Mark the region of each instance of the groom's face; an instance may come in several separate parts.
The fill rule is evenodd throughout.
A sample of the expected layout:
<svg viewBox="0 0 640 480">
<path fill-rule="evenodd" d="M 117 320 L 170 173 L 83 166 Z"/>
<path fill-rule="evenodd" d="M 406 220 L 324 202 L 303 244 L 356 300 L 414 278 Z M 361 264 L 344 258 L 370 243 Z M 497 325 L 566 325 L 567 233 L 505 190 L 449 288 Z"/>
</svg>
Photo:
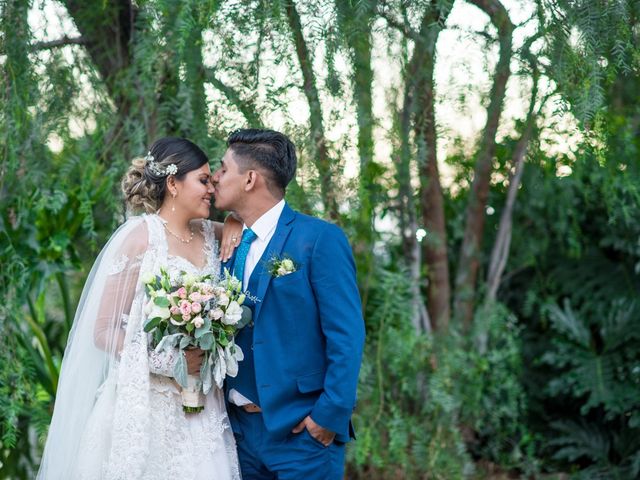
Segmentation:
<svg viewBox="0 0 640 480">
<path fill-rule="evenodd" d="M 215 207 L 219 210 L 235 210 L 240 206 L 245 193 L 246 177 L 246 173 L 241 173 L 238 164 L 235 159 L 233 151 L 229 148 L 221 160 L 220 167 L 213 173 L 212 178 L 214 189 Z"/>
</svg>

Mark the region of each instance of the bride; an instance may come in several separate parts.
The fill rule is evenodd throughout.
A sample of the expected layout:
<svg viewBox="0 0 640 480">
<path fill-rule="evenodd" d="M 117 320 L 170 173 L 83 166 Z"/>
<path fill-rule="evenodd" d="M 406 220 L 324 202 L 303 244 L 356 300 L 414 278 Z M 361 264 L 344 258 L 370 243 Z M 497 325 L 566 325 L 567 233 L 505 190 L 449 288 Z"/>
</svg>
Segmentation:
<svg viewBox="0 0 640 480">
<path fill-rule="evenodd" d="M 147 334 L 143 330 L 145 295 L 140 276 L 147 272 L 158 274 L 163 266 L 173 278 L 185 273 L 218 275 L 220 263 L 216 239 L 222 238 L 222 224 L 208 221 L 212 188 L 207 155 L 191 141 L 179 138 L 164 138 L 155 142 L 145 158 L 134 160 L 122 183 L 128 211 L 143 210 L 146 214 L 132 217 L 117 229 L 96 260 L 84 287 L 63 359 L 54 410 L 38 478 L 47 480 L 94 479 L 195 479 L 225 480 L 240 478 L 234 439 L 227 416 L 222 393 L 215 387 L 207 394 L 203 413 L 183 414 L 180 389 L 171 377 L 178 351 L 156 352 L 149 347 Z M 239 222 L 230 219 L 225 229 L 226 249 L 224 258 L 230 254 L 242 227 Z M 191 351 L 186 353 L 189 373 L 197 373 L 200 367 L 201 351 Z"/>
</svg>

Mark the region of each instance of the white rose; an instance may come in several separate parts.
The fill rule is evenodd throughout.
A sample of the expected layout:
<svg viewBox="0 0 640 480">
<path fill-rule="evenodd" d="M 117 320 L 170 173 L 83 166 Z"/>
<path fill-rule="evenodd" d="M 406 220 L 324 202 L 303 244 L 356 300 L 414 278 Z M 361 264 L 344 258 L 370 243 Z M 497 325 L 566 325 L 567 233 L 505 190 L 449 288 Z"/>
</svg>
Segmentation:
<svg viewBox="0 0 640 480">
<path fill-rule="evenodd" d="M 153 305 L 149 308 L 148 318 L 154 318 L 158 317 L 164 320 L 170 317 L 170 311 L 168 307 L 161 307 L 152 302 L 149 303 Z"/>
<path fill-rule="evenodd" d="M 224 313 L 220 307 L 214 309 L 209 312 L 209 317 L 213 319 L 217 320 L 221 319 L 224 314 Z"/>
<path fill-rule="evenodd" d="M 145 304 L 144 309 L 144 314 L 148 316 L 151 312 L 154 305 L 154 299 L 152 298 Z"/>
<path fill-rule="evenodd" d="M 198 316 L 192 320 L 193 323 L 196 328 L 199 328 L 203 326 L 204 325 L 204 321 L 202 317 L 200 316 Z"/>
<path fill-rule="evenodd" d="M 217 301 L 218 305 L 225 307 L 229 305 L 229 302 L 230 300 L 226 293 L 224 293 L 218 297 Z"/>
<path fill-rule="evenodd" d="M 278 276 L 283 276 L 289 273 L 284 267 L 285 266 L 280 266 L 277 270 L 276 272 Z"/>
<path fill-rule="evenodd" d="M 183 281 L 186 287 L 190 287 L 196 282 L 198 278 L 194 275 L 190 274 L 186 274 L 183 278 Z"/>
<path fill-rule="evenodd" d="M 294 265 L 292 260 L 290 259 L 284 259 L 281 264 L 281 266 L 289 272 L 292 272 L 294 269 Z"/>
<path fill-rule="evenodd" d="M 143 273 L 141 277 L 141 281 L 145 284 L 151 284 L 155 282 L 156 278 L 156 276 L 151 272 L 145 272 L 147 273 Z"/>
<path fill-rule="evenodd" d="M 223 319 L 223 323 L 227 325 L 234 325 L 238 323 L 242 317 L 242 307 L 235 301 L 231 301 L 228 306 L 226 310 L 225 315 Z"/>
</svg>

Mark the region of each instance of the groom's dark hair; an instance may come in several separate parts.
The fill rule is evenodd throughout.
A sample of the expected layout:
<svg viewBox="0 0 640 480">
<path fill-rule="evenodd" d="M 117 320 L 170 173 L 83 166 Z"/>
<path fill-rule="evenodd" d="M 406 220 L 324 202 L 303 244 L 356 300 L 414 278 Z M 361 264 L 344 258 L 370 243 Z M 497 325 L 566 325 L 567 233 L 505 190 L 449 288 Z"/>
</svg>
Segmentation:
<svg viewBox="0 0 640 480">
<path fill-rule="evenodd" d="M 297 164 L 297 159 L 295 147 L 288 137 L 279 132 L 266 129 L 240 129 L 231 133 L 227 140 L 228 147 L 233 151 L 236 160 L 242 172 L 250 168 L 260 168 L 267 179 L 267 185 L 270 191 L 284 196 L 286 188 L 295 175 Z"/>
</svg>

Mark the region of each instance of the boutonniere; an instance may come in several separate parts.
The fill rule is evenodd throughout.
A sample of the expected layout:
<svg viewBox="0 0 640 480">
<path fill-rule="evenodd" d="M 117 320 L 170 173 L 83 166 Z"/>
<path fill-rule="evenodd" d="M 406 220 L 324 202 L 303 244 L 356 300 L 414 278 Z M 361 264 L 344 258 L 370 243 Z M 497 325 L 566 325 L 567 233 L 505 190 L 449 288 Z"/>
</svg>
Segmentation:
<svg viewBox="0 0 640 480">
<path fill-rule="evenodd" d="M 280 258 L 274 255 L 268 262 L 267 265 L 267 269 L 270 274 L 275 278 L 281 277 L 295 272 L 298 268 L 298 266 L 294 260 L 286 255 Z"/>
</svg>

